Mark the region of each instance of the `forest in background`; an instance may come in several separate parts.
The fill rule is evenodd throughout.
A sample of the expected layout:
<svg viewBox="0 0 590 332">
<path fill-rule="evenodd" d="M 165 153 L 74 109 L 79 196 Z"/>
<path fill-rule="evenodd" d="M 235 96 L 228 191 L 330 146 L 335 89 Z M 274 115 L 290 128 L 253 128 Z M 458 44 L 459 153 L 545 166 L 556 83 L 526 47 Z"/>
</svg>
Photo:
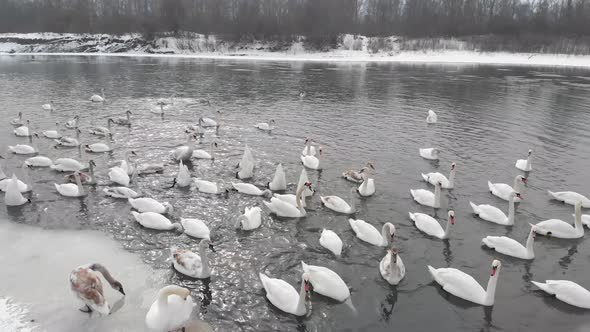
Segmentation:
<svg viewBox="0 0 590 332">
<path fill-rule="evenodd" d="M 399 36 L 409 39 L 421 39 L 420 43 L 413 42 L 411 47 L 418 45 L 435 48 L 438 38 L 455 38 L 473 43 L 474 49 L 588 54 L 590 43 L 590 0 L 0 0 L 0 32 L 16 32 L 99 33 L 120 34 L 132 32 L 141 33 L 147 41 L 161 34 L 191 32 L 215 36 L 225 40 L 271 40 L 289 43 L 304 35 L 307 44 L 319 49 L 327 49 L 337 45 L 339 36 L 350 34 L 372 37 Z"/>
</svg>

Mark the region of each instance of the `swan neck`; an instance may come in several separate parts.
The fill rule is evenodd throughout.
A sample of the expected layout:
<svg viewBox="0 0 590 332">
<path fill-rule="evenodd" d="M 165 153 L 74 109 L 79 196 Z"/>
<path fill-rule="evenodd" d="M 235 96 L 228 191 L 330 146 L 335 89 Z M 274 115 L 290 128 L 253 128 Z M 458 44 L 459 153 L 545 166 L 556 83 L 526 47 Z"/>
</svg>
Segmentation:
<svg viewBox="0 0 590 332">
<path fill-rule="evenodd" d="M 447 237 L 449 235 L 451 222 L 451 217 L 449 216 L 447 220 L 447 222 L 444 232 L 444 236 Z"/>
<path fill-rule="evenodd" d="M 389 252 L 390 260 L 390 264 L 389 268 L 390 272 L 392 275 L 399 276 L 399 272 L 400 272 L 397 264 L 397 260 L 398 258 L 396 253 L 395 255 Z"/>
<path fill-rule="evenodd" d="M 452 169 L 450 172 L 449 179 L 449 188 L 453 188 L 454 186 L 454 181 L 455 177 L 456 169 Z"/>
<path fill-rule="evenodd" d="M 305 282 L 303 278 L 302 277 L 301 284 L 299 295 L 299 300 L 297 306 L 297 312 L 305 312 L 307 311 L 305 305 L 306 299 Z"/>
<path fill-rule="evenodd" d="M 579 231 L 584 232 L 581 217 L 582 215 L 581 210 L 581 206 L 576 205 L 575 208 L 575 219 L 574 228 L 577 230 L 581 230 Z"/>
<path fill-rule="evenodd" d="M 355 191 L 353 190 L 351 190 L 350 195 L 350 207 L 352 212 L 356 211 L 355 210 Z"/>
<path fill-rule="evenodd" d="M 440 201 L 441 187 L 438 183 L 435 187 L 434 198 L 434 207 L 438 208 L 439 206 L 440 208 Z"/>
<path fill-rule="evenodd" d="M 531 230 L 527 239 L 526 246 L 526 250 L 528 254 L 533 254 L 533 250 L 534 236 L 533 230 Z"/>
<path fill-rule="evenodd" d="M 96 264 L 92 264 L 89 268 L 94 271 L 100 272 L 110 285 L 113 286 L 114 283 L 116 283 L 116 281 L 112 276 L 110 273 L 103 265 L 95 263 Z"/>
<path fill-rule="evenodd" d="M 508 219 L 508 223 L 510 224 L 514 224 L 515 208 L 514 196 L 511 196 L 509 200 L 509 204 Z"/>
<path fill-rule="evenodd" d="M 208 245 L 206 242 L 201 242 L 199 246 L 200 255 L 201 259 L 203 265 L 202 272 L 205 275 L 209 275 L 210 269 L 209 270 L 209 265 L 207 253 Z"/>
<path fill-rule="evenodd" d="M 81 181 L 80 176 L 79 174 L 75 174 L 75 178 L 78 189 L 79 194 L 81 195 L 85 192 L 84 191 Z"/>
<path fill-rule="evenodd" d="M 498 268 L 494 276 L 490 276 L 486 290 L 484 302 L 486 304 L 492 304 L 494 301 L 495 297 L 496 287 L 500 270 Z"/>
<path fill-rule="evenodd" d="M 528 169 L 532 169 L 531 168 L 532 155 L 530 155 L 527 157 L 525 169 L 530 170 Z"/>
</svg>

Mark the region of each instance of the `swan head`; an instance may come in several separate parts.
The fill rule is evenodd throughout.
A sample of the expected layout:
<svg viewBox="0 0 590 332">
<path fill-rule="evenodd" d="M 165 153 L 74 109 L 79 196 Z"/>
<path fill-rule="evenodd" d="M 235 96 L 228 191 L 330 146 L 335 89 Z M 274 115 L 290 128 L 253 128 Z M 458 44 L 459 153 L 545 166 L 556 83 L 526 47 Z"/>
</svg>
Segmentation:
<svg viewBox="0 0 590 332">
<path fill-rule="evenodd" d="M 533 151 L 534 150 L 530 149 L 528 151 L 528 156 L 531 156 Z"/>
<path fill-rule="evenodd" d="M 306 293 L 311 293 L 313 290 L 313 286 L 310 280 L 311 278 L 310 274 L 306 272 L 307 273 L 303 273 L 302 277 L 304 282 L 304 289 Z"/>
<path fill-rule="evenodd" d="M 522 200 L 523 199 L 522 195 L 518 192 L 513 192 L 510 197 L 513 199 L 516 197 Z"/>
<path fill-rule="evenodd" d="M 499 271 L 501 267 L 501 262 L 498 260 L 494 260 L 492 263 L 492 268 L 491 273 L 490 273 L 492 277 L 497 276 L 497 274 Z"/>
<path fill-rule="evenodd" d="M 456 167 L 456 163 L 453 162 L 451 165 L 451 170 L 455 170 Z"/>
<path fill-rule="evenodd" d="M 199 244 L 200 247 L 209 248 L 212 252 L 216 252 L 216 251 L 213 245 L 209 239 L 203 239 Z"/>
<path fill-rule="evenodd" d="M 118 291 L 123 295 L 125 296 L 127 294 L 124 291 L 122 284 L 118 281 L 117 282 L 116 280 L 111 283 L 112 288 Z"/>
<path fill-rule="evenodd" d="M 521 175 L 518 175 L 517 178 L 517 180 L 525 184 L 527 184 L 527 180 L 528 182 L 527 178 Z"/>
<path fill-rule="evenodd" d="M 396 229 L 394 225 L 390 223 L 387 223 L 389 234 L 389 243 L 393 243 L 395 237 Z"/>
<path fill-rule="evenodd" d="M 321 145 L 319 148 L 319 154 L 320 156 L 323 155 L 323 148 Z"/>
<path fill-rule="evenodd" d="M 111 123 L 114 124 L 114 120 L 111 118 L 110 117 L 107 121 L 107 123 Z"/>
<path fill-rule="evenodd" d="M 375 168 L 373 164 L 374 163 L 368 162 L 367 162 L 365 166 L 365 167 L 370 168 L 374 170 L 375 170 Z"/>
<path fill-rule="evenodd" d="M 133 113 L 129 110 L 127 110 L 126 113 L 128 115 L 132 115 Z"/>
<path fill-rule="evenodd" d="M 455 214 L 453 210 L 450 210 L 448 213 L 448 217 L 451 224 L 452 225 L 454 225 L 455 221 Z"/>
</svg>

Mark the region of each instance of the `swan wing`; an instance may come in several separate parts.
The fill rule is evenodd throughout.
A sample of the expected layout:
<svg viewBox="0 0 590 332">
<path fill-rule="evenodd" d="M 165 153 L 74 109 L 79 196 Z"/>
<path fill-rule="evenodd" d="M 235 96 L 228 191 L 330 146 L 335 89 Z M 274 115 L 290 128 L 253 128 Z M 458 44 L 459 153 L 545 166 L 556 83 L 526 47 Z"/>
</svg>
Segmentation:
<svg viewBox="0 0 590 332">
<path fill-rule="evenodd" d="M 293 286 L 281 279 L 270 278 L 260 272 L 259 276 L 266 292 L 267 299 L 276 307 L 286 312 L 294 313 L 299 300 L 299 295 Z"/>
<path fill-rule="evenodd" d="M 206 224 L 200 219 L 195 219 L 181 218 L 180 222 L 183 227 L 186 234 L 193 237 L 200 238 L 210 239 L 210 230 Z"/>
<path fill-rule="evenodd" d="M 440 268 L 436 270 L 436 275 L 435 280 L 442 286 L 444 290 L 458 297 L 477 303 L 483 302 L 486 292 L 480 284 L 471 276 L 457 269 L 451 268 Z"/>
<path fill-rule="evenodd" d="M 209 181 L 199 179 L 195 179 L 195 183 L 197 187 L 198 190 L 205 193 L 216 194 L 218 193 L 218 189 L 217 184 Z"/>
<path fill-rule="evenodd" d="M 525 247 L 514 239 L 504 236 L 488 236 L 481 240 L 485 245 L 491 248 L 500 253 L 511 256 L 518 257 L 523 257 L 527 256 L 527 252 Z"/>
<path fill-rule="evenodd" d="M 262 190 L 261 190 L 252 184 L 248 183 L 233 183 L 232 181 L 232 185 L 238 192 L 251 195 L 255 195 L 258 196 L 262 194 Z"/>
<path fill-rule="evenodd" d="M 172 224 L 170 220 L 164 216 L 158 213 L 150 212 L 138 213 L 132 210 L 131 214 L 132 213 L 137 221 L 144 227 L 159 230 L 168 230 L 172 228 Z"/>
<path fill-rule="evenodd" d="M 337 196 L 324 196 L 320 197 L 323 204 L 330 209 L 335 210 L 333 211 L 341 212 L 345 213 L 350 211 L 351 209 L 350 205 L 345 201 L 341 198 Z"/>
<path fill-rule="evenodd" d="M 333 231 L 324 229 L 321 234 L 319 242 L 322 246 L 326 248 L 332 252 L 336 255 L 341 255 L 343 243 L 339 236 Z"/>
<path fill-rule="evenodd" d="M 339 301 L 343 301 L 349 297 L 350 297 L 350 293 L 349 289 L 345 283 L 337 273 L 325 267 L 320 266 L 308 265 L 303 262 L 302 261 L 303 271 L 309 273 L 311 282 L 314 288 L 314 291 L 325 296 L 335 299 Z"/>
<path fill-rule="evenodd" d="M 414 213 L 414 218 L 412 218 L 415 222 L 417 228 L 427 234 L 436 237 L 440 238 L 444 236 L 444 230 L 437 220 L 430 216 L 422 213 Z"/>
<path fill-rule="evenodd" d="M 551 233 L 551 235 L 556 237 L 567 236 L 575 234 L 575 230 L 574 226 L 562 220 L 556 219 L 550 219 L 548 220 L 542 221 L 536 224 L 537 229 L 537 233 L 544 235 Z"/>
<path fill-rule="evenodd" d="M 297 207 L 272 196 L 270 203 L 264 202 L 267 207 L 278 216 L 285 217 L 296 218 L 301 217 L 301 213 Z"/>
<path fill-rule="evenodd" d="M 477 207 L 478 212 L 477 213 L 482 219 L 493 222 L 500 223 L 506 223 L 508 219 L 505 213 L 498 208 L 487 204 L 479 205 Z"/>
<path fill-rule="evenodd" d="M 385 245 L 381 234 L 373 225 L 369 224 L 363 220 L 357 219 L 358 220 L 349 219 L 349 223 L 356 234 L 358 238 L 364 241 L 377 246 L 383 246 Z"/>
<path fill-rule="evenodd" d="M 435 201 L 435 196 L 433 195 L 435 194 L 430 191 L 423 189 L 414 189 L 410 191 L 415 201 L 422 205 L 433 206 Z"/>
</svg>

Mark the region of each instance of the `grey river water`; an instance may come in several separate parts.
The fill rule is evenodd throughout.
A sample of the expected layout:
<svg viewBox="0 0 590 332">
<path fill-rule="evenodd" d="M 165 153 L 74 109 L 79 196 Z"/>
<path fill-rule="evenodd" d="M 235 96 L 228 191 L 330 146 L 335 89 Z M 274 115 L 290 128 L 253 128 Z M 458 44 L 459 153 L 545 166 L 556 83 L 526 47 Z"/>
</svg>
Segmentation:
<svg viewBox="0 0 590 332">
<path fill-rule="evenodd" d="M 548 297 L 533 286 L 530 280 L 569 279 L 590 289 L 590 241 L 537 238 L 534 261 L 526 262 L 483 249 L 480 240 L 487 235 L 507 235 L 524 243 L 531 223 L 552 218 L 572 220 L 573 207 L 549 200 L 546 191 L 572 190 L 590 196 L 590 70 L 463 65 L 422 65 L 325 63 L 133 58 L 1 56 L 0 61 L 0 156 L 5 173 L 23 175 L 20 164 L 25 158 L 10 154 L 5 146 L 29 141 L 13 134 L 9 122 L 20 110 L 36 132 L 53 128 L 79 114 L 81 127 L 106 124 L 107 118 L 133 111 L 131 128 L 116 126 L 110 154 L 82 156 L 96 161 L 99 184 L 82 200 L 58 196 L 52 183 L 62 181 L 62 174 L 41 168 L 28 171 L 33 184 L 32 203 L 15 209 L 0 208 L 0 231 L 8 232 L 0 244 L 3 279 L 0 295 L 31 306 L 30 319 L 52 331 L 73 331 L 65 317 L 84 317 L 67 291 L 67 271 L 82 263 L 100 260 L 104 265 L 119 268 L 120 282 L 134 289 L 121 312 L 87 321 L 85 330 L 144 331 L 143 318 L 155 291 L 145 295 L 140 288 L 174 283 L 189 287 L 197 304 L 193 315 L 224 331 L 590 331 L 590 313 Z M 215 161 L 194 161 L 191 176 L 230 183 L 246 142 L 252 149 L 257 162 L 253 183 L 263 186 L 271 179 L 278 162 L 284 165 L 288 182 L 296 182 L 302 166 L 299 157 L 305 137 L 312 137 L 325 150 L 323 171 L 307 171 L 318 193 L 309 199 L 307 217 L 299 220 L 276 218 L 261 204 L 263 199 L 232 192 L 227 198 L 201 194 L 194 190 L 169 189 L 178 167 L 170 158 L 170 151 L 185 142 L 184 128 L 201 116 L 215 117 L 222 124 L 218 132 L 208 130 L 200 146 L 206 149 L 213 140 L 219 143 Z M 211 280 L 193 280 L 175 273 L 166 260 L 171 245 L 197 250 L 198 241 L 174 232 L 159 232 L 145 229 L 133 220 L 129 203 L 103 196 L 109 165 L 123 158 L 126 150 L 135 150 L 138 163 L 165 162 L 165 173 L 139 177 L 131 188 L 174 205 L 173 221 L 185 217 L 201 218 L 208 223 L 217 252 L 209 254 L 214 270 Z M 362 166 L 368 160 L 375 162 L 376 195 L 357 200 L 357 217 L 378 227 L 387 221 L 397 225 L 397 243 L 408 273 L 397 288 L 383 280 L 377 267 L 386 250 L 357 240 L 345 217 L 320 206 L 319 195 L 348 196 L 353 184 L 340 178 L 341 171 Z M 258 278 L 259 270 L 299 287 L 302 260 L 309 264 L 326 266 L 337 272 L 349 286 L 356 315 L 350 307 L 314 293 L 313 312 L 303 319 L 278 311 L 267 300 Z M 435 213 L 444 220 L 449 207 L 457 214 L 448 242 L 427 237 L 413 226 L 407 212 L 435 212 L 412 201 L 409 189 L 431 188 L 419 174 L 438 170 L 447 175 L 451 161 L 458 163 L 455 190 L 443 190 L 441 209 Z M 530 147 L 536 154 L 523 202 L 517 207 L 515 226 L 506 227 L 482 221 L 472 214 L 468 201 L 493 204 L 507 211 L 507 204 L 487 191 L 487 181 L 509 183 L 519 172 L 513 164 L 525 156 Z M 503 261 L 494 307 L 484 308 L 449 295 L 433 283 L 426 266 L 460 268 L 486 286 L 493 257 Z M 235 231 L 235 219 L 246 206 L 263 207 L 263 226 L 251 232 Z M 343 257 L 337 258 L 318 244 L 321 228 L 333 229 L 344 241 Z M 42 138 L 33 141 L 43 155 L 53 158 L 78 155 L 77 149 L 54 149 L 52 140 Z M 165 98 L 176 92 L 175 106 L 163 118 L 150 112 L 158 98 Z M 113 238 L 107 242 L 54 240 L 88 233 Z M 438 163 L 420 158 L 419 147 L 439 147 L 442 152 Z M 18 253 L 38 251 L 42 260 L 59 259 L 59 270 L 46 261 L 35 262 Z M 254 123 L 275 119 L 277 128 L 269 134 L 255 129 Z M 19 285 L 19 272 L 36 275 L 34 288 Z M 437 111 L 439 124 L 429 126 L 424 122 L 428 108 Z M 87 101 L 104 86 L 107 99 L 105 104 Z M 64 301 L 42 295 L 49 289 L 64 289 Z M 79 140 L 86 144 L 102 141 L 83 130 Z M 47 113 L 41 106 L 53 99 L 57 110 Z M 140 266 L 134 272 L 124 271 L 129 264 Z M 102 320 L 118 322 L 101 329 Z M 76 260 L 68 261 L 68 251 L 75 252 Z M 56 238 L 43 235 L 44 231 L 57 233 Z M 209 97 L 211 107 L 198 102 Z M 120 247 L 104 250 L 100 245 Z M 300 89 L 308 93 L 300 99 Z"/>
</svg>

